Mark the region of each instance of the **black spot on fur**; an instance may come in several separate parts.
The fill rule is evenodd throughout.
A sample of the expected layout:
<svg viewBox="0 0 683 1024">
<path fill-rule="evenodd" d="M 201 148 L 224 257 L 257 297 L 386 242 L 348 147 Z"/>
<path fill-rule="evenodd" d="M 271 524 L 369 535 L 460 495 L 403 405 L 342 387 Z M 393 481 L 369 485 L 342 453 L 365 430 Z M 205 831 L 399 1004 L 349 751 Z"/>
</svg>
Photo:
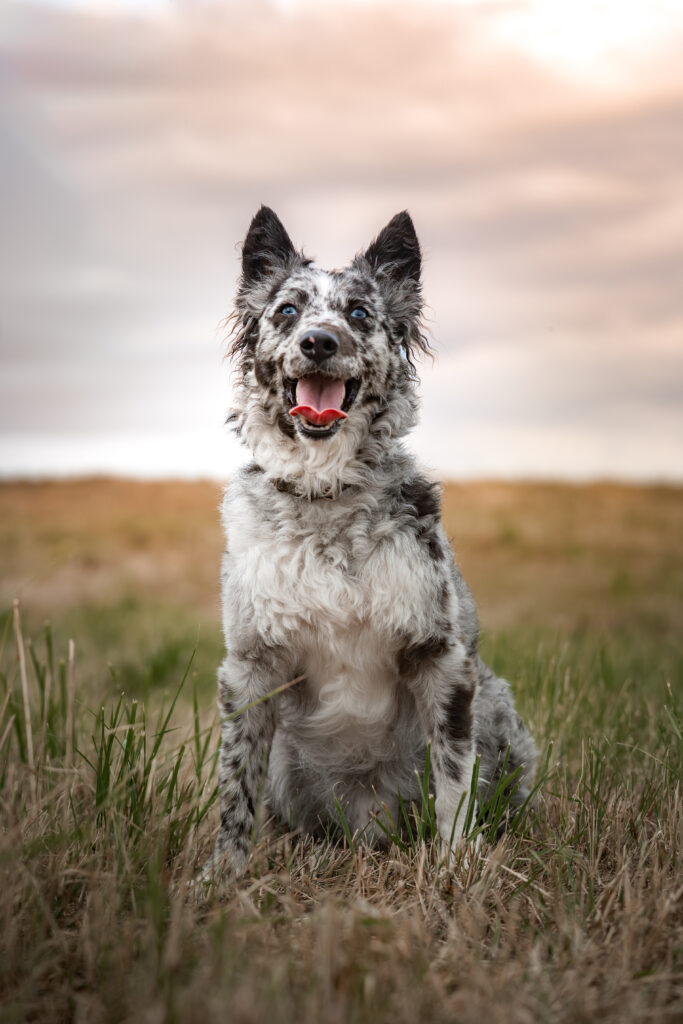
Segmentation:
<svg viewBox="0 0 683 1024">
<path fill-rule="evenodd" d="M 507 722 L 507 716 L 506 711 L 503 711 L 500 707 L 494 712 L 492 723 L 493 729 L 503 736 Z"/>
<path fill-rule="evenodd" d="M 281 432 L 287 437 L 292 438 L 295 436 L 296 430 L 294 421 L 292 417 L 284 412 L 280 411 L 277 416 L 276 423 Z"/>
<path fill-rule="evenodd" d="M 252 818 L 253 818 L 255 811 L 253 799 L 246 782 L 246 773 L 243 773 L 240 777 L 240 785 L 247 807 L 248 811 Z"/>
<path fill-rule="evenodd" d="M 420 520 L 429 516 L 439 517 L 440 513 L 440 497 L 438 485 L 429 481 L 421 475 L 417 475 L 402 485 L 401 490 L 401 497 L 405 504 L 409 506 L 408 511 Z"/>
<path fill-rule="evenodd" d="M 225 767 L 232 775 L 236 775 L 240 772 L 244 770 L 244 765 L 242 757 L 238 754 L 234 754 L 225 762 Z"/>
<path fill-rule="evenodd" d="M 226 326 L 229 326 L 232 339 L 229 351 L 232 358 L 241 358 L 241 367 L 242 373 L 246 373 L 250 368 L 252 364 L 250 357 L 256 345 L 258 338 L 259 320 L 248 313 L 242 313 L 239 303 L 240 299 L 238 294 L 236 310 L 225 321 Z"/>
<path fill-rule="evenodd" d="M 472 701 L 474 694 L 474 687 L 460 685 L 454 687 L 449 697 L 445 710 L 445 717 L 443 727 L 444 734 L 449 743 L 456 744 L 470 739 L 472 731 Z"/>
<path fill-rule="evenodd" d="M 246 857 L 249 849 L 249 843 L 246 835 L 243 831 L 234 836 L 233 842 L 236 852 Z"/>
<path fill-rule="evenodd" d="M 242 813 L 238 811 L 238 817 L 234 818 L 237 809 L 234 804 L 221 811 L 221 827 L 217 841 L 217 852 L 224 852 L 229 845 L 235 852 L 247 855 L 249 847 L 247 833 L 252 823 L 244 821 Z"/>
<path fill-rule="evenodd" d="M 234 713 L 235 706 L 231 696 L 229 694 L 221 692 L 220 695 L 220 703 L 222 715 L 227 718 Z"/>
<path fill-rule="evenodd" d="M 438 539 L 434 533 L 430 532 L 426 537 L 428 549 L 431 558 L 435 561 L 439 561 L 443 559 L 443 549 Z"/>
<path fill-rule="evenodd" d="M 244 662 L 254 662 L 262 666 L 267 667 L 275 671 L 281 650 L 278 646 L 269 643 L 258 634 L 249 638 L 248 642 L 241 644 L 235 646 L 234 651 L 235 655 Z"/>
<path fill-rule="evenodd" d="M 422 666 L 437 660 L 445 654 L 450 645 L 447 636 L 434 636 L 419 644 L 408 644 L 398 652 L 397 659 L 398 670 L 401 676 L 411 675 Z"/>
<path fill-rule="evenodd" d="M 359 406 L 378 402 L 382 401 L 381 397 L 371 391 L 365 391 L 360 397 L 358 402 Z"/>
<path fill-rule="evenodd" d="M 268 292 L 267 301 L 266 305 L 270 305 L 274 300 L 281 289 L 282 285 L 281 281 L 278 278 L 273 284 Z"/>
<path fill-rule="evenodd" d="M 277 370 L 276 364 L 271 360 L 256 359 L 254 366 L 254 371 L 258 383 L 272 393 L 276 392 Z"/>
<path fill-rule="evenodd" d="M 415 520 L 415 531 L 417 536 L 427 547 L 430 558 L 434 561 L 441 561 L 444 557 L 443 546 L 437 532 L 437 526 L 440 516 L 440 492 L 438 486 L 421 475 L 417 475 L 402 485 L 400 492 L 400 511 L 408 514 Z"/>
<path fill-rule="evenodd" d="M 242 471 L 244 475 L 250 475 L 261 474 L 264 472 L 261 466 L 254 461 L 243 467 Z"/>
</svg>

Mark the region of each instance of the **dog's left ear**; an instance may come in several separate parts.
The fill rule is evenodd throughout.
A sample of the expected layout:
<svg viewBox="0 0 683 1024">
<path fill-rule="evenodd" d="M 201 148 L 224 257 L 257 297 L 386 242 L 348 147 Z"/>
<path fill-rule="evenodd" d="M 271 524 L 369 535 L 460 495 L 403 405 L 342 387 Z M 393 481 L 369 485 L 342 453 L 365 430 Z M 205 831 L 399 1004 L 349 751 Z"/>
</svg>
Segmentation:
<svg viewBox="0 0 683 1024">
<path fill-rule="evenodd" d="M 422 302 L 420 275 L 421 271 L 421 252 L 416 232 L 411 218 L 406 210 L 394 216 L 378 235 L 365 252 L 356 258 L 356 265 L 369 268 L 375 275 L 384 296 L 390 320 L 393 326 L 392 335 L 402 347 L 411 368 L 414 373 L 414 357 L 418 352 L 430 353 L 429 341 L 423 331 L 421 318 Z"/>
<path fill-rule="evenodd" d="M 394 280 L 410 279 L 419 283 L 421 268 L 421 256 L 419 243 L 412 219 L 406 210 L 394 216 L 373 241 L 363 255 L 374 271 L 382 273 Z"/>
</svg>

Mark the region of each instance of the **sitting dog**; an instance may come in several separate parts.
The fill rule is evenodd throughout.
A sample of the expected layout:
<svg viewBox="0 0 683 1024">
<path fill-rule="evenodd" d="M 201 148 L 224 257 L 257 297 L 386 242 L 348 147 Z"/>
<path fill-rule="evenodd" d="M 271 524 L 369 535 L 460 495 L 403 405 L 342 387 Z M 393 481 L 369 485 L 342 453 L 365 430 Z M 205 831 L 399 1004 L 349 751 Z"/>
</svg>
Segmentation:
<svg viewBox="0 0 683 1024">
<path fill-rule="evenodd" d="M 416 422 L 417 403 L 414 357 L 429 348 L 421 326 L 421 251 L 410 215 L 400 212 L 346 270 L 325 271 L 296 251 L 276 213 L 263 206 L 253 219 L 243 246 L 232 349 L 239 370 L 232 423 L 254 458 L 228 485 L 221 511 L 228 541 L 222 568 L 223 622 L 227 653 L 218 673 L 222 734 L 219 774 L 221 821 L 212 864 L 244 871 L 259 798 L 291 827 L 321 835 L 343 814 L 349 827 L 369 842 L 384 838 L 376 818 L 387 812 L 399 822 L 399 792 L 406 806 L 420 799 L 419 779 L 429 742 L 437 827 L 447 844 L 461 841 L 475 755 L 480 755 L 479 800 L 494 788 L 502 770 L 519 769 L 514 801 L 524 801 L 535 758 L 535 744 L 515 711 L 509 687 L 477 657 L 478 625 L 474 601 L 457 567 L 440 520 L 440 490 L 420 473 L 401 440 Z"/>
</svg>

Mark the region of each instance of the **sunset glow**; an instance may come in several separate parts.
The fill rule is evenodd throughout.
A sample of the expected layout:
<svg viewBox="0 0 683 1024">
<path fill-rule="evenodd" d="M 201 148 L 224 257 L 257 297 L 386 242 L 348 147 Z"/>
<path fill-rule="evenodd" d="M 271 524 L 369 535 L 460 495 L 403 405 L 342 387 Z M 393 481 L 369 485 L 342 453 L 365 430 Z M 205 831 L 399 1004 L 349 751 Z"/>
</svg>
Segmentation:
<svg viewBox="0 0 683 1024">
<path fill-rule="evenodd" d="M 6 84 L 0 103 L 0 213 L 3 223 L 0 284 L 0 474 L 102 471 L 159 475 L 226 475 L 243 457 L 223 425 L 231 387 L 219 322 L 229 310 L 238 269 L 238 244 L 261 201 L 275 207 L 297 243 L 327 267 L 345 263 L 398 209 L 410 209 L 425 251 L 424 289 L 439 362 L 422 366 L 423 421 L 411 440 L 426 463 L 441 475 L 683 478 L 683 311 L 681 307 L 683 120 L 683 5 L 671 2 L 537 0 L 533 2 L 371 2 L 175 4 L 163 1 L 108 3 L 9 4 L 0 49 Z"/>
</svg>

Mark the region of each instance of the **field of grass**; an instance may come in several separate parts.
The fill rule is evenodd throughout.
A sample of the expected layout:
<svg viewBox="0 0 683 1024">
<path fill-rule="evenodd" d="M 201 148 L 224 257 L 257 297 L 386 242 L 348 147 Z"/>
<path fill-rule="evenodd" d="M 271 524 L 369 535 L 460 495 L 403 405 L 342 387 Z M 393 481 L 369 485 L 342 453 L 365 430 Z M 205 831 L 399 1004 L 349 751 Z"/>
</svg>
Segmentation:
<svg viewBox="0 0 683 1024">
<path fill-rule="evenodd" d="M 483 655 L 514 684 L 517 702 L 543 753 L 536 807 L 496 846 L 484 841 L 468 862 L 444 865 L 426 827 L 424 840 L 374 853 L 353 842 L 315 844 L 267 823 L 255 840 L 249 875 L 217 892 L 187 885 L 210 850 L 217 823 L 215 669 L 222 653 L 217 572 L 222 541 L 217 521 L 218 488 L 210 484 L 150 484 L 100 480 L 58 484 L 0 485 L 0 1014 L 4 1021 L 379 1022 L 673 1021 L 683 1019 L 683 656 L 683 489 L 600 485 L 584 487 L 490 483 L 447 486 L 444 499 L 445 524 L 481 610 Z"/>
</svg>

